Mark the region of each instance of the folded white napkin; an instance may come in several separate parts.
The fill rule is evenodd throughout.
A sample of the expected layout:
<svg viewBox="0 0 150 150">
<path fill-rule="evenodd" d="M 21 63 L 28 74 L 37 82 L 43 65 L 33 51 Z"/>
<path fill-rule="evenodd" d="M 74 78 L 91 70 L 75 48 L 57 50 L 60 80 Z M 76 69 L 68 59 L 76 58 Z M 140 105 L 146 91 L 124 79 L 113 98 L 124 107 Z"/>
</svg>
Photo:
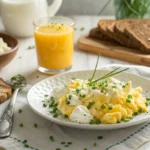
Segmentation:
<svg viewBox="0 0 150 150">
<path fill-rule="evenodd" d="M 23 89 L 19 94 L 17 99 L 15 115 L 14 116 L 14 122 L 13 131 L 11 137 L 6 139 L 0 140 L 0 146 L 8 150 L 24 150 L 28 149 L 39 150 L 57 150 L 57 148 L 61 148 L 61 150 L 83 150 L 87 147 L 87 150 L 134 150 L 136 149 L 143 150 L 139 148 L 150 140 L 150 122 L 128 128 L 108 131 L 96 131 L 76 129 L 60 126 L 49 121 L 44 119 L 33 112 L 29 107 L 27 103 L 26 96 L 28 89 Z M 123 68 L 129 67 L 131 72 L 145 77 L 150 78 L 150 70 L 148 67 L 138 66 L 116 65 L 109 65 L 101 68 L 105 69 L 112 69 L 119 66 Z M 0 106 L 0 114 L 3 111 L 5 106 L 8 102 Z M 61 142 L 72 142 L 72 144 L 61 144 Z M 53 136 L 54 142 L 50 140 L 49 136 Z M 38 124 L 37 128 L 34 127 L 34 123 Z M 22 113 L 17 112 L 20 109 L 22 109 Z M 23 127 L 18 126 L 21 123 L 23 123 Z M 27 140 L 27 144 L 24 144 L 24 140 Z M 102 138 L 98 140 L 98 136 L 101 136 Z M 24 146 L 30 146 L 27 148 Z M 70 147 L 64 147 L 69 146 Z"/>
</svg>

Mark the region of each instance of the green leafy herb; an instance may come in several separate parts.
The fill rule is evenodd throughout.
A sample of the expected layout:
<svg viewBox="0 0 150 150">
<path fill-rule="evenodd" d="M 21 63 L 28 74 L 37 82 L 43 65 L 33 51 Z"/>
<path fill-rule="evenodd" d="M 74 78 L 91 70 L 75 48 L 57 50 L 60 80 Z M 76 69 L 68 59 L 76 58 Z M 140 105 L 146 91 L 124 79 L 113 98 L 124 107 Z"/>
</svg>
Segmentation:
<svg viewBox="0 0 150 150">
<path fill-rule="evenodd" d="M 71 145 L 72 143 L 73 142 L 68 142 L 67 144 Z"/>
<path fill-rule="evenodd" d="M 19 86 L 23 84 L 26 84 L 26 80 L 24 76 L 20 74 L 18 74 L 16 75 L 12 77 L 11 76 L 10 82 L 11 80 L 11 83 L 14 87 Z"/>
<path fill-rule="evenodd" d="M 98 64 L 100 55 L 98 55 L 97 61 L 95 67 L 92 77 L 88 80 L 91 81 L 92 81 L 95 76 L 96 71 Z"/>
<path fill-rule="evenodd" d="M 33 44 L 32 46 L 28 46 L 27 49 L 28 50 L 34 49 L 35 47 Z"/>
<path fill-rule="evenodd" d="M 103 136 L 99 136 L 96 138 L 100 139 L 103 139 Z"/>
<path fill-rule="evenodd" d="M 61 144 L 65 144 L 67 142 L 62 141 L 64 142 L 61 142 Z"/>
<path fill-rule="evenodd" d="M 106 108 L 105 104 L 102 104 L 101 107 L 101 109 L 105 109 Z"/>
<path fill-rule="evenodd" d="M 81 30 L 79 31 L 82 31 L 86 28 L 83 27 L 79 29 Z"/>
<path fill-rule="evenodd" d="M 131 120 L 127 119 L 124 119 L 124 122 L 129 122 Z"/>
<path fill-rule="evenodd" d="M 54 142 L 54 138 L 55 137 L 51 136 L 48 138 L 53 142 Z"/>
<path fill-rule="evenodd" d="M 128 103 L 131 103 L 131 100 L 130 99 L 126 99 L 127 104 Z"/>
<path fill-rule="evenodd" d="M 93 145 L 93 146 L 97 146 L 97 145 L 96 141 Z"/>
<path fill-rule="evenodd" d="M 92 118 L 92 120 L 90 120 L 89 124 L 95 124 L 95 122 Z"/>
<path fill-rule="evenodd" d="M 44 102 L 43 107 L 47 107 L 47 103 L 46 105 Z"/>
<path fill-rule="evenodd" d="M 19 126 L 22 127 L 23 127 L 23 123 L 20 123 Z"/>
<path fill-rule="evenodd" d="M 143 113 L 141 112 L 143 111 L 141 107 L 138 111 L 139 113 Z"/>
<path fill-rule="evenodd" d="M 25 140 L 21 143 L 27 143 L 27 140 Z"/>
<path fill-rule="evenodd" d="M 28 144 L 24 144 L 24 147 L 28 148 L 30 146 Z"/>
<path fill-rule="evenodd" d="M 56 150 L 61 150 L 61 148 L 56 148 Z"/>
<path fill-rule="evenodd" d="M 87 150 L 87 148 L 84 148 L 84 150 Z"/>
<path fill-rule="evenodd" d="M 138 112 L 134 112 L 134 115 L 138 115 Z"/>
<path fill-rule="evenodd" d="M 116 75 L 125 71 L 129 69 L 129 68 L 124 69 L 119 71 L 116 71 L 120 69 L 120 67 L 117 68 L 105 75 L 91 82 L 90 81 L 90 85 L 99 81 L 102 80 L 106 79 L 112 76 Z"/>
<path fill-rule="evenodd" d="M 68 118 L 68 115 L 64 115 L 65 118 Z"/>
<path fill-rule="evenodd" d="M 35 123 L 34 122 L 34 127 L 37 128 L 39 126 Z"/>
<path fill-rule="evenodd" d="M 130 93 L 128 96 L 129 99 L 132 99 L 132 95 Z"/>
<path fill-rule="evenodd" d="M 113 106 L 114 105 L 110 104 L 109 105 L 108 109 L 111 110 L 112 110 Z"/>
<path fill-rule="evenodd" d="M 45 96 L 44 94 L 44 97 L 48 97 L 47 93 Z"/>
<path fill-rule="evenodd" d="M 150 104 L 147 102 L 145 102 L 145 105 L 148 106 Z"/>
<path fill-rule="evenodd" d="M 19 109 L 18 112 L 21 113 L 22 113 L 22 109 Z"/>
<path fill-rule="evenodd" d="M 76 91 L 76 92 L 78 95 L 81 90 L 77 88 Z"/>
<path fill-rule="evenodd" d="M 150 98 L 146 98 L 147 101 L 150 101 Z"/>
<path fill-rule="evenodd" d="M 89 102 L 88 106 L 86 107 L 89 109 L 96 103 L 94 102 Z"/>
</svg>

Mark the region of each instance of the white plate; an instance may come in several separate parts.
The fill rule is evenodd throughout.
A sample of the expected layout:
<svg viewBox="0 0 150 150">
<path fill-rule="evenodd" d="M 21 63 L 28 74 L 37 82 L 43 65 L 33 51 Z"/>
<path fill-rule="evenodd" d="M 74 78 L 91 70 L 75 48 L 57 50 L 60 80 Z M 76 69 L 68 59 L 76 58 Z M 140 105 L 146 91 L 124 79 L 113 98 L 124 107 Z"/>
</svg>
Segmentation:
<svg viewBox="0 0 150 150">
<path fill-rule="evenodd" d="M 43 108 L 43 105 L 44 95 L 48 94 L 49 96 L 51 91 L 55 88 L 61 88 L 65 86 L 63 85 L 69 83 L 72 78 L 75 78 L 86 79 L 90 78 L 93 72 L 94 71 L 78 71 L 76 72 L 70 72 L 50 77 L 38 83 L 31 88 L 27 95 L 28 102 L 30 107 L 38 114 L 46 119 L 58 124 L 70 127 L 86 129 L 101 130 L 115 129 L 128 127 L 142 123 L 146 122 L 146 121 L 150 120 L 150 113 L 145 113 L 139 115 L 135 117 L 130 121 L 126 123 L 124 122 L 117 124 L 110 125 L 110 124 L 91 125 L 89 124 L 81 124 L 70 122 L 69 120 L 59 116 L 58 118 L 53 118 L 52 116 L 49 112 L 49 108 Z M 122 81 L 127 81 L 131 80 L 133 84 L 133 87 L 141 86 L 143 89 L 143 94 L 148 97 L 150 97 L 150 91 L 149 93 L 150 85 L 150 80 L 147 79 L 143 77 L 128 73 L 122 73 L 120 74 L 115 76 L 115 78 L 119 79 Z M 97 78 L 109 72 L 110 71 L 102 70 L 97 70 L 96 74 L 96 78 Z M 149 112 L 150 112 L 150 106 L 149 108 Z"/>
</svg>

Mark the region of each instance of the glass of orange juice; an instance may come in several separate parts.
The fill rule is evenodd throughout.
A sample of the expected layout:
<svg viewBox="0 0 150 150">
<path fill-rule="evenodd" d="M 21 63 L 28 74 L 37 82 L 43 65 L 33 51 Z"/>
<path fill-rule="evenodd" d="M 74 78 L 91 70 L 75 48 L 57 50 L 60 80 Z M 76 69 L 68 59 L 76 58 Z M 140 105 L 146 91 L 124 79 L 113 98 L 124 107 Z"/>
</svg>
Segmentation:
<svg viewBox="0 0 150 150">
<path fill-rule="evenodd" d="M 34 29 L 34 34 L 36 49 L 38 65 L 38 70 L 41 72 L 50 74 L 54 74 L 62 72 L 67 70 L 71 68 L 72 64 L 73 53 L 74 45 L 74 22 L 70 18 L 62 17 L 48 17 L 44 18 L 40 18 L 34 21 L 34 25 L 35 31 Z"/>
</svg>

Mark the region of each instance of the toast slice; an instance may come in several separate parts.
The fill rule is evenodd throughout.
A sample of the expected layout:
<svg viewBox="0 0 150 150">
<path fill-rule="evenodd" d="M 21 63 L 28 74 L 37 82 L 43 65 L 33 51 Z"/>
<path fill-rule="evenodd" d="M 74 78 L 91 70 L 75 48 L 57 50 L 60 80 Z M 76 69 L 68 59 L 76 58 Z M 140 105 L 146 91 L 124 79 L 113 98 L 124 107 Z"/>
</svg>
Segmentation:
<svg viewBox="0 0 150 150">
<path fill-rule="evenodd" d="M 139 49 L 138 42 L 133 38 L 127 34 L 126 34 L 125 30 L 127 26 L 129 26 L 133 24 L 139 24 L 137 23 L 141 20 L 137 19 L 123 19 L 125 20 L 120 20 L 116 22 L 114 29 L 117 37 L 119 38 L 121 37 L 120 43 L 125 46 L 127 47 Z"/>
<path fill-rule="evenodd" d="M 12 87 L 10 85 L 6 84 L 2 78 L 0 78 L 0 103 L 1 103 L 5 101 L 12 96 Z"/>
<path fill-rule="evenodd" d="M 135 42 L 136 40 L 135 48 L 140 49 L 142 52 L 150 54 L 150 19 L 142 19 L 138 22 L 138 26 L 137 23 L 137 22 L 126 26 L 125 31 L 125 33 L 131 38 L 129 39 L 134 39 Z"/>
<path fill-rule="evenodd" d="M 112 39 L 113 39 L 113 36 L 108 33 L 108 31 L 107 27 L 111 25 L 116 22 L 116 20 L 106 19 L 102 19 L 104 20 L 100 20 L 98 23 L 98 27 L 102 33 L 106 35 Z"/>
<path fill-rule="evenodd" d="M 115 42 L 113 39 L 106 35 L 102 33 L 98 27 L 94 27 L 96 28 L 91 29 L 89 33 L 89 37 L 95 38 L 100 40 L 112 42 Z"/>
</svg>

